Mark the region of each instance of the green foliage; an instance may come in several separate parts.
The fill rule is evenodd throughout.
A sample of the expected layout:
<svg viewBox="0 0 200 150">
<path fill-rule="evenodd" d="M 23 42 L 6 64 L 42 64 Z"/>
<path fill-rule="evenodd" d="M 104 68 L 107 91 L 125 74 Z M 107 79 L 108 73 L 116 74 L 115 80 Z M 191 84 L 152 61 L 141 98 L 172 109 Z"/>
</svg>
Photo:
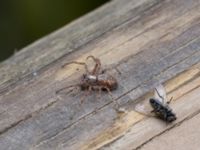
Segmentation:
<svg viewBox="0 0 200 150">
<path fill-rule="evenodd" d="M 2 60 L 12 54 L 15 50 L 20 49 L 28 44 L 41 37 L 59 28 L 60 27 L 65 25 L 73 20 L 78 17 L 94 9 L 109 0 L 50 0 L 5 0 L 0 2 L 0 38 L 1 42 L 0 47 L 1 51 L 0 60 Z"/>
</svg>

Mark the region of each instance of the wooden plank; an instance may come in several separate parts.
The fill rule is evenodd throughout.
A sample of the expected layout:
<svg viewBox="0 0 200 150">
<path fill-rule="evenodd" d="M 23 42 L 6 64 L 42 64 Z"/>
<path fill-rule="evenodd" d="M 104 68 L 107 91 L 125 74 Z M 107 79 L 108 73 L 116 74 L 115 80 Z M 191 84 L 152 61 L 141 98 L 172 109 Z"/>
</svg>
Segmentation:
<svg viewBox="0 0 200 150">
<path fill-rule="evenodd" d="M 137 20 L 143 12 L 158 4 L 164 0 L 139 0 L 141 1 L 133 0 L 124 0 L 123 2 L 119 1 L 112 1 L 103 6 L 89 14 L 77 20 L 57 31 L 35 42 L 29 46 L 25 48 L 6 61 L 0 64 L 0 80 L 1 88 L 11 86 L 12 83 L 14 87 L 16 82 L 26 76 L 31 74 L 65 55 L 67 55 L 90 42 L 96 39 L 100 36 L 106 33 L 107 31 L 111 31 L 120 26 L 124 23 L 131 20 Z"/>
<path fill-rule="evenodd" d="M 132 148 L 139 146 L 148 140 L 148 139 L 162 131 L 167 129 L 171 126 L 167 126 L 158 120 L 154 119 L 147 119 L 149 122 L 143 121 L 145 117 L 133 111 L 134 101 L 131 101 L 129 97 L 129 102 L 127 108 L 125 109 L 129 110 L 127 114 L 120 115 L 115 113 L 109 106 L 99 110 L 95 115 L 93 114 L 86 118 L 85 118 L 64 131 L 53 137 L 41 143 L 34 149 L 56 149 L 54 148 L 62 149 L 66 148 L 71 149 L 79 149 L 83 150 L 88 149 L 98 149 L 103 146 L 109 143 L 115 143 L 106 149 L 127 149 Z M 196 80 L 196 77 L 199 73 L 199 69 L 194 69 L 188 71 L 169 82 L 174 84 L 167 84 L 165 89 L 169 90 L 168 87 L 169 87 L 171 91 L 178 89 L 169 95 L 169 97 L 174 96 L 175 100 L 185 94 L 189 91 L 199 86 L 200 80 L 198 77 Z M 181 122 L 183 120 L 189 115 L 198 109 L 199 109 L 199 105 L 195 102 L 191 103 L 198 108 L 194 109 L 192 104 L 187 111 L 185 110 L 187 105 L 181 109 L 183 105 L 177 104 L 178 108 L 174 107 L 174 103 L 172 106 L 176 112 Z M 195 78 L 193 82 L 186 86 L 182 86 L 193 78 Z M 177 85 L 175 81 L 180 80 L 180 77 L 182 80 Z M 133 130 L 129 137 L 129 133 L 133 126 Z M 198 94 L 195 100 L 199 102 L 197 98 L 199 96 Z M 149 130 L 145 130 L 150 126 Z M 125 137 L 128 135 L 129 139 Z M 142 129 L 144 132 L 139 131 Z M 181 111 L 179 114 L 179 108 Z M 182 113 L 183 110 L 186 113 Z M 91 131 L 91 126 L 93 127 Z M 130 141 L 131 145 L 128 143 Z M 187 74 L 190 73 L 190 76 Z M 104 149 L 105 147 L 101 148 Z M 116 140 L 119 139 L 119 141 Z M 76 142 L 79 141 L 79 143 Z"/>
<path fill-rule="evenodd" d="M 175 100 L 171 106 L 177 114 L 178 118 L 178 120 L 174 123 L 170 125 L 163 123 L 159 120 L 152 118 L 145 118 L 132 111 L 131 116 L 127 116 L 126 120 L 128 121 L 126 122 L 131 122 L 129 130 L 126 130 L 119 139 L 118 139 L 112 143 L 102 148 L 100 148 L 104 150 L 111 149 L 122 149 L 126 148 L 128 150 L 139 149 L 141 148 L 148 143 L 151 143 L 151 140 L 161 135 L 167 133 L 165 132 L 170 132 L 170 129 L 175 128 L 183 123 L 184 121 L 189 119 L 193 117 L 198 114 L 200 110 L 198 96 L 199 98 L 200 84 L 200 79 L 199 74 L 197 71 L 199 72 L 199 68 L 198 71 L 194 66 L 194 68 L 181 74 L 177 77 L 166 83 L 166 88 L 169 93 L 171 93 L 167 96 L 169 97 L 173 96 Z"/>
<path fill-rule="evenodd" d="M 158 6 L 143 12 L 142 17 L 136 21 L 134 19 L 130 20 L 126 23 L 82 47 L 46 67 L 19 81 L 15 84 L 15 88 L 6 87 L 3 91 L 0 97 L 0 143 L 2 149 L 33 149 L 95 149 L 104 146 L 120 137 L 135 124 L 139 120 L 144 118 L 140 115 L 136 114 L 132 110 L 135 100 L 151 89 L 158 81 L 162 82 L 170 79 L 200 61 L 200 40 L 199 15 L 198 11 L 200 6 L 198 0 L 186 1 L 187 0 L 175 1 L 167 1 Z M 65 69 L 60 68 L 65 62 L 71 60 L 84 61 L 87 56 L 92 54 L 100 58 L 105 67 L 110 67 L 109 73 L 113 74 L 118 79 L 120 86 L 118 90 L 113 93 L 116 98 L 129 111 L 128 114 L 118 114 L 113 110 L 112 103 L 107 95 L 103 95 L 101 100 L 96 100 L 93 94 L 87 98 L 80 107 L 79 103 L 82 93 L 68 94 L 59 96 L 55 95 L 55 91 L 76 81 L 83 71 L 77 72 L 75 65 L 70 66 Z M 192 70 L 192 77 L 198 75 L 199 69 Z M 188 82 L 191 78 L 187 76 L 183 82 Z M 123 73 L 118 75 L 116 68 Z"/>
<path fill-rule="evenodd" d="M 183 150 L 194 149 L 199 149 L 200 144 L 199 142 L 200 132 L 197 131 L 198 127 L 199 129 L 200 119 L 200 114 L 196 114 L 193 118 L 190 118 L 178 126 L 177 126 L 171 130 L 162 134 L 161 136 L 157 137 L 150 142 L 144 145 L 141 149 L 142 150 L 149 150 L 160 149 L 164 150 L 179 149 Z"/>
</svg>

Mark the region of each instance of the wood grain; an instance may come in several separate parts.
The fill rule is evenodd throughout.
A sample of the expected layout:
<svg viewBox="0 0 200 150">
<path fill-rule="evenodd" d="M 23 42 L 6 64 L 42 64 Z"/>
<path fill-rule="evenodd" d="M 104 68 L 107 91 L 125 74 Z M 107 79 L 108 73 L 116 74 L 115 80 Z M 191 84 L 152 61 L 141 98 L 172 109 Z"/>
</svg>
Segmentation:
<svg viewBox="0 0 200 150">
<path fill-rule="evenodd" d="M 12 149 L 17 150 L 28 149 L 41 150 L 46 149 L 51 150 L 60 149 L 74 150 L 99 149 L 138 149 L 155 137 L 182 123 L 186 119 L 191 117 L 199 111 L 199 105 L 195 95 L 199 92 L 200 56 L 200 4 L 199 0 L 169 0 L 165 1 L 155 0 L 150 0 L 134 1 L 128 0 L 122 1 L 116 0 L 108 3 L 94 12 L 83 17 L 53 34 L 48 36 L 23 50 L 2 64 L 0 76 L 1 82 L 0 89 L 1 93 L 0 98 L 0 144 L 2 150 Z M 61 69 L 62 65 L 70 61 L 84 61 L 88 55 L 93 55 L 101 59 L 104 68 L 108 68 L 107 73 L 111 74 L 116 77 L 119 83 L 119 88 L 113 92 L 114 97 L 127 112 L 121 114 L 116 112 L 113 108 L 113 104 L 108 95 L 104 92 L 99 100 L 93 91 L 84 101 L 80 106 L 80 100 L 84 93 L 78 91 L 70 92 L 66 91 L 66 94 L 56 95 L 55 91 L 70 84 L 78 82 L 79 77 L 84 73 L 84 69 L 76 65 L 71 65 Z M 136 102 L 142 102 L 144 97 L 146 97 L 145 93 L 149 92 L 158 82 L 166 82 L 165 86 L 170 96 L 174 96 L 175 100 L 172 105 L 179 117 L 176 123 L 168 126 L 157 120 L 151 118 L 147 118 L 133 111 Z M 91 68 L 93 62 L 87 61 Z M 192 104 L 186 99 L 191 99 Z M 84 30 L 82 26 L 87 26 Z M 185 108 L 184 111 L 180 108 Z"/>
<path fill-rule="evenodd" d="M 133 0 L 124 0 L 123 2 L 119 1 L 113 2 L 114 1 L 109 2 L 103 6 L 89 14 L 78 19 L 70 24 L 39 40 L 15 54 L 11 58 L 4 62 L 0 66 L 0 79 L 1 87 L 7 87 L 11 85 L 15 86 L 15 82 L 33 73 L 38 70 L 62 57 L 71 53 L 93 41 L 95 41 L 99 37 L 117 28 L 130 20 L 137 20 L 143 12 L 158 4 L 164 0 L 139 0 L 141 1 Z"/>
<path fill-rule="evenodd" d="M 169 132 L 170 129 L 175 128 L 181 124 L 185 121 L 188 120 L 198 114 L 199 114 L 200 106 L 198 98 L 199 97 L 200 85 L 200 81 L 199 72 L 197 77 L 195 74 L 189 81 L 191 82 L 186 82 L 188 81 L 186 76 L 189 72 L 193 71 L 197 71 L 194 67 L 194 70 L 193 69 L 181 74 L 177 77 L 166 83 L 166 89 L 169 90 L 168 88 L 174 86 L 172 87 L 176 87 L 174 91 L 174 89 L 169 89 L 172 90 L 168 96 L 170 97 L 172 96 L 174 97 L 174 101 L 170 106 L 175 110 L 178 117 L 178 120 L 174 123 L 170 125 L 167 125 L 167 124 L 155 119 L 151 118 L 145 118 L 142 115 L 140 119 L 143 120 L 139 122 L 133 121 L 136 123 L 131 123 L 131 125 L 127 131 L 126 129 L 126 134 L 124 134 L 117 140 L 110 144 L 105 146 L 101 149 L 105 150 L 110 149 L 125 149 L 129 150 L 138 149 L 143 149 L 142 147 L 148 143 L 151 143 L 151 139 L 152 140 L 167 132 Z M 181 78 L 183 83 L 178 84 L 177 85 L 175 81 L 180 79 Z M 139 114 L 135 113 L 131 118 L 135 118 Z"/>
</svg>

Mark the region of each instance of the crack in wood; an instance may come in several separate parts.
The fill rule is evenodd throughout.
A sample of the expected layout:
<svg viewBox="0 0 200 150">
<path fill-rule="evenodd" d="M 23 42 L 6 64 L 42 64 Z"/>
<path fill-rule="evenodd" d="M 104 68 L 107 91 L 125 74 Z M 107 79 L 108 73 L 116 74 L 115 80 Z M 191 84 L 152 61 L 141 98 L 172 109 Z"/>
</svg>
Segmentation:
<svg viewBox="0 0 200 150">
<path fill-rule="evenodd" d="M 173 128 L 178 126 L 183 123 L 183 122 L 188 120 L 192 118 L 198 114 L 200 113 L 200 110 L 196 111 L 191 114 L 190 115 L 185 117 L 181 120 L 175 124 L 171 124 L 173 125 L 169 127 L 164 130 L 165 131 L 160 132 L 154 136 L 150 138 L 146 141 L 141 144 L 142 145 L 136 146 L 138 147 L 133 149 L 136 150 L 138 150 L 145 145 L 150 142 L 157 137 L 163 134 L 164 133 L 165 133 Z M 186 82 L 187 84 L 189 80 L 190 82 L 194 81 L 199 78 L 199 73 L 197 73 L 197 75 L 196 73 L 192 79 L 189 79 L 184 82 L 177 87 L 179 88 L 175 87 L 176 90 L 180 88 L 181 88 L 186 85 Z M 199 84 L 197 85 L 183 93 L 182 95 L 178 97 L 178 99 L 182 98 L 186 95 L 199 88 L 200 86 Z M 110 146 L 111 148 L 113 143 L 114 144 L 117 141 L 124 137 L 125 136 L 120 136 L 120 138 L 116 140 L 111 141 L 111 142 L 104 145 L 100 148 L 98 149 L 101 150 L 105 150 L 103 149 Z M 173 93 L 171 92 L 175 90 L 173 90 L 171 91 L 169 91 L 168 94 Z M 147 120 L 147 118 L 143 118 L 141 122 L 144 120 Z M 133 124 L 134 127 L 137 124 Z M 175 101 L 176 101 L 176 99 L 172 100 Z M 129 132 L 128 130 L 127 133 Z"/>
<path fill-rule="evenodd" d="M 193 55 L 199 52 L 196 52 L 191 55 L 190 55 L 182 60 L 170 66 L 169 66 L 157 74 L 154 74 L 151 78 L 147 80 L 140 84 L 142 85 L 146 84 L 146 83 L 155 78 L 156 78 L 162 74 L 166 71 L 174 66 L 175 66 L 180 63 L 181 63 Z M 95 111 L 101 110 L 103 108 L 111 104 L 113 102 L 109 102 L 104 105 L 98 108 L 98 109 L 87 114 L 81 118 L 80 118 L 75 121 L 70 125 L 63 129 L 63 130 L 67 130 L 66 129 L 71 127 L 77 123 L 81 120 L 95 113 Z M 181 47 L 175 50 L 171 55 L 174 54 L 176 52 L 181 51 L 181 49 L 186 47 L 192 43 L 200 39 L 199 38 L 199 37 L 196 38 L 190 41 Z M 5 129 L 5 131 L 9 130 L 10 129 L 20 122 L 26 120 L 32 116 L 32 114 L 30 114 L 26 116 L 25 115 L 24 119 L 19 120 L 21 121 L 16 122 L 10 126 Z M 136 90 L 136 89 L 142 87 L 140 86 L 141 85 L 137 86 L 124 93 L 116 98 L 116 100 L 117 100 L 123 97 L 133 91 Z M 39 112 L 45 109 L 43 109 L 43 108 L 39 110 Z M 3 132 L 0 132 L 1 133 L 4 133 L 4 130 L 1 131 Z M 166 56 L 169 57 L 170 55 Z M 130 58 L 132 58 L 131 56 Z M 46 108 L 48 108 L 47 106 Z"/>
<path fill-rule="evenodd" d="M 35 147 L 39 147 L 38 146 L 43 144 L 53 139 L 61 134 L 70 128 L 77 124 L 84 119 L 94 114 L 98 111 L 101 110 L 107 106 L 111 104 L 112 104 L 112 102 L 108 102 L 110 103 L 107 103 L 101 107 L 97 108 L 96 110 L 91 112 L 87 114 L 83 117 L 78 119 L 78 120 L 74 122 L 70 125 L 65 128 L 62 128 L 64 129 L 60 132 L 49 138 L 44 141 L 42 141 L 36 145 L 35 146 Z M 145 85 L 146 83 L 150 81 L 155 77 L 159 76 L 161 74 L 156 74 L 158 75 L 153 76 L 153 78 L 149 78 L 151 79 L 145 81 L 138 86 L 130 90 L 125 93 L 124 93 L 116 98 L 116 100 L 118 100 L 123 97 L 130 93 L 131 92 L 132 92 L 136 89 L 140 87 Z M 181 61 L 179 61 L 179 63 L 177 63 L 169 67 L 160 73 L 163 73 L 169 69 L 173 68 L 172 67 L 177 65 L 177 64 L 181 63 L 187 59 L 198 53 L 200 54 L 200 52 L 196 52 L 194 53 L 188 57 L 184 59 Z"/>
<path fill-rule="evenodd" d="M 65 146 L 69 144 L 79 146 L 81 142 L 74 143 L 70 138 L 84 139 L 87 143 L 87 137 L 83 137 L 87 132 L 91 133 L 89 129 L 85 126 L 84 131 L 81 131 L 80 134 L 73 131 L 82 129 L 81 123 L 85 125 L 89 124 L 96 119 L 101 120 L 101 114 L 105 115 L 102 109 L 109 110 L 113 103 L 110 101 L 103 101 L 103 103 L 93 105 L 85 105 L 92 108 L 81 109 L 80 114 L 74 111 L 79 111 L 75 106 L 68 110 L 68 103 L 75 99 L 74 97 L 67 102 L 63 102 L 64 106 L 59 105 L 63 103 L 57 103 L 57 99 L 53 102 L 49 102 L 49 96 L 42 94 L 36 90 L 39 98 L 35 97 L 28 96 L 22 99 L 17 98 L 15 102 L 8 99 L 14 100 L 15 92 L 19 93 L 26 88 L 23 84 L 28 84 L 35 81 L 38 76 L 39 80 L 35 85 L 37 86 L 40 81 L 43 89 L 45 89 L 47 94 L 50 90 L 46 89 L 47 84 L 51 88 L 57 83 L 54 80 L 54 72 L 57 71 L 59 66 L 63 63 L 65 59 L 69 61 L 72 59 L 83 60 L 81 52 L 87 52 L 82 55 L 94 53 L 101 47 L 103 49 L 102 53 L 97 53 L 97 56 L 105 60 L 109 60 L 105 55 L 110 56 L 115 48 L 120 51 L 112 58 L 121 56 L 122 53 L 126 54 L 120 60 L 114 59 L 113 64 L 115 65 L 110 64 L 110 72 L 114 71 L 121 67 L 125 74 L 128 78 L 123 82 L 122 78 L 118 79 L 124 83 L 122 83 L 117 94 L 116 99 L 118 102 L 127 103 L 127 99 L 130 98 L 130 103 L 147 92 L 152 88 L 154 83 L 158 81 L 163 82 L 167 81 L 180 74 L 186 69 L 198 63 L 200 59 L 199 46 L 199 30 L 196 29 L 199 25 L 199 18 L 196 12 L 198 6 L 195 0 L 189 2 L 185 0 L 181 2 L 176 1 L 156 0 L 150 2 L 145 0 L 145 3 L 134 9 L 127 12 L 138 10 L 132 18 L 130 16 L 116 25 L 116 23 L 110 28 L 103 32 L 99 31 L 94 37 L 91 33 L 87 33 L 87 39 L 78 39 L 78 44 L 74 43 L 71 51 L 66 54 L 66 52 L 54 60 L 48 61 L 48 65 L 44 65 L 38 64 L 37 69 L 37 76 L 33 72 L 29 74 L 30 70 L 24 73 L 19 72 L 16 78 L 0 85 L 0 94 L 2 94 L 2 103 L 6 101 L 5 105 L 9 115 L 4 115 L 8 118 L 4 120 L 2 113 L 2 122 L 6 124 L 0 132 L 2 146 L 6 147 L 13 140 L 19 148 L 26 147 L 29 143 L 32 146 L 38 146 L 43 145 L 39 149 L 52 144 L 57 144 L 61 143 Z M 119 123 L 111 129 L 105 137 L 106 141 L 103 136 L 93 141 L 99 144 L 109 142 L 113 139 L 116 141 L 124 137 L 117 134 L 126 129 L 120 127 L 128 124 Z M 14 105 L 22 109 L 21 102 L 27 102 L 26 108 L 31 108 L 31 110 L 27 111 L 23 114 L 21 110 L 9 111 Z M 105 128 L 115 120 L 117 124 L 119 120 L 112 119 L 115 117 L 113 111 L 113 116 L 109 116 L 112 121 L 108 121 L 103 124 Z M 144 23 L 150 23 L 143 27 L 139 28 L 139 32 L 134 33 L 138 26 L 133 22 Z M 113 37 L 124 32 L 124 35 L 116 41 L 108 41 Z M 126 49 L 124 52 L 119 48 L 124 48 L 131 49 L 134 44 L 135 43 L 136 47 L 131 54 Z M 194 81 L 193 79 L 199 75 L 199 73 L 180 85 L 183 86 L 190 82 Z M 95 126 L 94 130 L 98 128 L 94 135 L 100 133 L 103 127 Z M 126 71 L 125 67 L 131 63 L 134 69 Z M 184 4 L 180 9 L 171 6 L 175 4 Z M 127 76 L 131 73 L 135 73 L 133 81 Z M 136 40 L 133 39 L 150 30 L 150 32 L 140 37 Z M 155 60 L 145 60 L 149 56 L 153 58 L 155 53 Z M 24 135 L 27 137 L 23 141 L 17 140 Z M 29 105 L 35 102 L 36 110 Z M 171 9 L 173 12 L 165 16 L 166 12 Z M 25 134 L 19 129 L 26 130 L 29 134 Z M 153 17 L 158 18 L 154 20 L 148 22 Z M 144 62 L 144 64 L 138 67 L 136 65 Z M 108 48 L 104 45 L 107 39 Z M 41 103 L 38 99 L 44 97 Z M 92 148 L 96 145 L 89 143 Z M 44 76 L 53 73 L 53 76 Z M 99 125 L 95 122 L 90 125 Z M 154 10 L 159 16 L 154 15 Z M 144 52 L 146 47 L 149 52 Z M 144 73 L 150 73 L 147 77 Z M 181 97 L 188 93 L 182 93 Z M 26 101 L 30 98 L 30 104 Z M 45 105 L 44 107 L 38 106 L 41 104 Z M 16 111 L 20 115 L 14 115 Z M 135 29 L 134 30 L 128 34 L 131 29 Z M 157 31 L 162 33 L 156 35 Z M 161 6 L 165 8 L 163 12 Z M 165 25 L 164 21 L 169 21 Z M 161 65 L 156 65 L 156 63 L 161 63 Z M 10 148 L 14 148 L 14 143 Z M 138 60 L 143 57 L 144 60 Z M 136 69 L 139 73 L 133 71 Z M 98 108 L 94 110 L 93 106 Z M 128 85 L 129 80 L 132 82 Z M 65 99 L 70 95 L 67 94 Z M 50 122 L 49 126 L 45 125 Z M 21 89 L 19 85 L 23 85 Z M 121 91 L 121 87 L 125 88 Z M 168 92 L 173 93 L 174 90 Z M 54 108 L 47 109 L 52 106 Z M 145 5 L 144 8 L 139 8 Z M 52 81 L 48 82 L 49 78 Z M 164 5 L 160 4 L 166 2 Z M 51 55 L 47 53 L 46 56 Z M 137 70 L 138 68 L 143 70 Z M 72 69 L 71 73 L 74 73 Z M 28 89 L 26 91 L 32 91 Z M 72 119 L 69 117 L 75 117 Z M 174 31 L 174 33 L 169 33 Z M 122 45 L 127 43 L 127 45 Z M 151 65 L 147 67 L 146 65 Z"/>
<path fill-rule="evenodd" d="M 132 18 L 131 19 L 129 18 L 125 20 L 120 24 L 118 24 L 114 26 L 108 30 L 106 30 L 96 37 L 89 40 L 82 45 L 78 46 L 79 47 L 74 47 L 73 50 L 65 54 L 65 52 L 63 55 L 47 64 L 30 73 L 28 73 L 29 71 L 28 69 L 27 72 L 20 75 L 20 77 L 16 77 L 13 79 L 11 79 L 2 83 L 0 86 L 0 94 L 1 94 L 5 93 L 9 91 L 9 88 L 14 89 L 18 84 L 19 86 L 19 81 L 22 81 L 22 83 L 24 79 L 32 79 L 33 73 L 36 72 L 42 72 L 48 69 L 50 65 L 52 68 L 52 65 L 56 63 L 61 61 L 67 56 L 82 49 L 84 47 L 90 43 L 95 41 L 100 37 L 105 36 L 103 35 L 107 34 L 120 27 L 127 23 L 132 21 L 135 20 L 135 22 L 141 18 L 142 17 L 141 14 L 138 13 L 138 15 L 136 15 Z M 153 3 L 149 6 L 145 8 L 143 13 L 145 14 L 145 12 L 154 11 L 151 9 L 155 7 L 166 0 L 155 0 L 158 2 Z M 141 16 L 138 18 L 136 17 Z M 140 5 L 139 9 L 141 7 Z M 136 20 L 134 19 L 137 18 Z"/>
<path fill-rule="evenodd" d="M 0 130 L 0 136 L 3 134 L 7 132 L 11 129 L 15 127 L 21 123 L 22 123 L 28 120 L 34 116 L 38 115 L 40 113 L 44 110 L 54 105 L 57 101 L 56 99 L 55 101 L 53 101 L 47 104 L 46 106 L 42 107 L 38 110 L 32 113 L 27 115 L 22 119 L 21 119 L 18 121 L 5 128 L 2 130 Z"/>
</svg>

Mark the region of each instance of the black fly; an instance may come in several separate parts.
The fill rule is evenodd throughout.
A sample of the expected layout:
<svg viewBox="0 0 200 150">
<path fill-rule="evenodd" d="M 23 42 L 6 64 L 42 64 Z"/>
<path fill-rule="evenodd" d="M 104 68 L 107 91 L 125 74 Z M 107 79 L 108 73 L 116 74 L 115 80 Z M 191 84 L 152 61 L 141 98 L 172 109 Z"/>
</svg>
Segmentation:
<svg viewBox="0 0 200 150">
<path fill-rule="evenodd" d="M 151 106 L 154 109 L 150 112 L 152 113 L 157 117 L 167 122 L 168 123 L 170 123 L 176 120 L 176 115 L 169 106 L 170 101 L 171 103 L 172 97 L 167 103 L 166 101 L 167 97 L 166 99 L 166 93 L 164 87 L 161 85 L 160 85 L 156 87 L 154 93 L 154 97 L 152 98 L 150 98 L 149 102 Z M 141 109 L 139 111 L 138 107 L 139 108 L 137 105 L 136 110 L 138 112 L 146 115 L 148 113 L 145 113 L 141 112 Z M 141 108 L 141 106 L 139 107 Z"/>
</svg>

